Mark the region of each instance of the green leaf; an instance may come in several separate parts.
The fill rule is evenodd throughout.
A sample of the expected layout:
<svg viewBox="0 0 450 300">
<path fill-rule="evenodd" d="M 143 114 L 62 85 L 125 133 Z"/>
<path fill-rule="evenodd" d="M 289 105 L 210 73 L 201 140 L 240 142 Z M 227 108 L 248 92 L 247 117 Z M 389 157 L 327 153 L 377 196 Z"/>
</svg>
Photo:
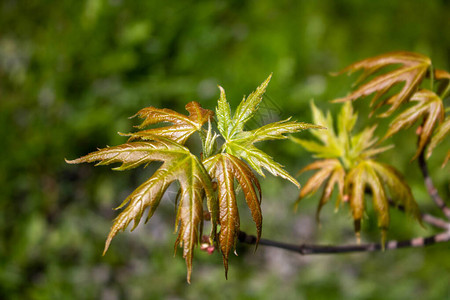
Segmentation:
<svg viewBox="0 0 450 300">
<path fill-rule="evenodd" d="M 300 185 L 288 172 L 284 170 L 282 165 L 273 160 L 269 155 L 262 151 L 258 149 L 250 143 L 243 144 L 230 141 L 226 146 L 225 151 L 230 154 L 245 159 L 252 168 L 261 176 L 265 177 L 263 170 L 264 169 L 271 173 L 272 175 L 281 177 L 292 182 L 294 184 L 300 187 Z"/>
<path fill-rule="evenodd" d="M 291 136 L 290 135 L 290 140 L 300 145 L 306 150 L 315 154 L 312 155 L 317 158 L 334 158 L 339 157 L 342 155 L 342 151 L 337 147 L 331 147 L 324 145 L 322 145 L 317 142 L 298 138 Z"/>
<path fill-rule="evenodd" d="M 313 123 L 327 128 L 327 131 L 311 131 L 311 133 L 325 145 L 329 147 L 336 147 L 337 150 L 340 151 L 338 148 L 338 141 L 334 128 L 333 119 L 329 111 L 327 112 L 326 116 L 315 106 L 314 101 L 310 101 L 310 106 L 312 113 L 313 118 Z"/>
<path fill-rule="evenodd" d="M 351 134 L 357 120 L 357 114 L 354 113 L 350 102 L 345 103 L 340 110 L 337 120 L 337 127 L 338 131 L 336 136 L 333 124 L 333 119 L 328 111 L 327 118 L 311 101 L 311 108 L 314 122 L 326 127 L 327 131 L 310 131 L 322 144 L 318 142 L 291 137 L 291 140 L 300 145 L 308 151 L 314 153 L 314 157 L 319 158 L 339 158 L 344 164 L 345 168 L 349 168 L 353 165 L 358 163 L 359 159 L 366 159 L 387 150 L 391 148 L 390 146 L 378 148 L 373 147 L 378 139 L 373 137 L 376 126 L 363 129 L 360 133 Z"/>
<path fill-rule="evenodd" d="M 357 119 L 357 114 L 353 112 L 353 108 L 350 102 L 346 102 L 342 107 L 337 119 L 337 126 L 339 137 L 341 143 L 348 143 L 349 135 L 353 129 L 356 123 Z M 332 125 L 331 123 L 330 126 Z"/>
<path fill-rule="evenodd" d="M 316 138 L 322 143 L 290 137 L 292 140 L 311 152 L 317 157 L 326 159 L 317 160 L 303 168 L 300 173 L 312 170 L 317 170 L 308 180 L 300 192 L 297 203 L 302 199 L 317 192 L 321 186 L 324 186 L 317 210 L 316 217 L 318 222 L 321 208 L 329 201 L 335 186 L 339 188 L 336 204 L 337 209 L 342 199 L 348 199 L 353 216 L 356 235 L 358 240 L 360 240 L 361 221 L 366 209 L 365 200 L 365 194 L 369 192 L 372 196 L 373 205 L 377 215 L 379 226 L 382 232 L 382 242 L 384 243 L 389 222 L 389 210 L 387 196 L 388 190 L 395 204 L 404 206 L 407 212 L 413 215 L 416 219 L 420 220 L 419 210 L 408 185 L 398 171 L 391 166 L 379 163 L 373 160 L 373 156 L 390 148 L 390 146 L 377 148 L 373 147 L 378 140 L 374 137 L 376 126 L 369 127 L 356 134 L 351 134 L 357 120 L 357 115 L 353 113 L 351 103 L 347 102 L 342 108 L 337 119 L 338 135 L 334 134 L 333 129 L 332 118 L 329 114 L 325 119 L 324 114 L 311 102 L 311 108 L 314 120 L 330 127 L 323 135 Z"/>
<path fill-rule="evenodd" d="M 219 136 L 218 134 L 212 131 L 211 121 L 208 120 L 208 128 L 206 136 L 203 140 L 202 138 L 203 157 L 206 158 L 210 157 L 216 150 L 216 141 Z M 199 135 L 202 137 L 203 132 Z"/>
<path fill-rule="evenodd" d="M 322 128 L 321 126 L 286 120 L 280 121 L 265 125 L 252 131 L 244 131 L 244 124 L 255 115 L 271 77 L 271 74 L 258 88 L 240 103 L 232 119 L 230 119 L 231 112 L 222 87 L 218 106 L 216 110 L 218 121 L 218 128 L 225 141 L 222 147 L 223 151 L 239 158 L 245 159 L 252 168 L 260 175 L 264 176 L 263 168 L 275 176 L 279 176 L 290 181 L 299 187 L 299 183 L 283 169 L 283 166 L 276 162 L 267 154 L 254 146 L 253 144 L 261 141 L 283 139 L 288 138 L 283 134 L 293 133 L 310 128 Z"/>
<path fill-rule="evenodd" d="M 226 95 L 224 89 L 220 86 L 219 85 L 220 93 L 220 97 L 218 101 L 218 105 L 216 108 L 216 113 L 218 120 L 218 127 L 219 131 L 225 139 L 229 137 L 233 122 L 231 118 L 231 111 L 230 106 L 226 99 Z"/>
<path fill-rule="evenodd" d="M 250 120 L 256 113 L 258 109 L 259 105 L 262 100 L 262 97 L 266 90 L 268 84 L 273 74 L 270 74 L 268 78 L 252 93 L 245 99 L 240 103 L 233 117 L 233 123 L 229 129 L 228 129 L 230 137 L 242 131 L 246 122 Z"/>
<path fill-rule="evenodd" d="M 236 142 L 240 142 L 244 143 L 248 142 L 253 143 L 268 140 L 286 139 L 288 137 L 282 134 L 297 132 L 306 129 L 326 129 L 325 127 L 306 123 L 293 121 L 289 121 L 290 119 L 283 120 L 268 124 L 251 131 L 245 132 L 247 134 L 243 138 L 240 136 L 233 140 Z"/>
</svg>

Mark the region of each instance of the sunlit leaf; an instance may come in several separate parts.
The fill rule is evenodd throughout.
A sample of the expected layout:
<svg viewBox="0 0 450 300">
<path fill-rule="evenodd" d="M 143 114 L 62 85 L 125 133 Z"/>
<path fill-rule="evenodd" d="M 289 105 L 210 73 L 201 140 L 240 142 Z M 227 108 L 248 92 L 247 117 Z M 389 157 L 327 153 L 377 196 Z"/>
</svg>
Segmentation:
<svg viewBox="0 0 450 300">
<path fill-rule="evenodd" d="M 220 229 L 219 238 L 220 247 L 223 257 L 226 275 L 228 270 L 228 259 L 230 251 L 234 250 L 238 235 L 240 226 L 240 222 L 236 198 L 236 193 L 234 184 L 235 180 L 241 186 L 245 199 L 250 210 L 257 229 L 257 239 L 256 243 L 257 245 L 261 235 L 262 224 L 261 201 L 261 189 L 257 179 L 249 167 L 245 163 L 235 156 L 225 153 L 220 153 L 203 162 L 211 177 L 216 179 L 218 184 L 219 218 Z"/>
<path fill-rule="evenodd" d="M 383 99 L 375 108 L 375 109 L 387 103 L 392 106 L 379 116 L 385 117 L 388 116 L 394 111 L 403 103 L 409 100 L 409 99 L 418 88 L 431 65 L 431 60 L 427 57 L 417 53 L 398 51 L 400 52 L 393 52 L 362 60 L 349 66 L 339 73 L 352 73 L 363 69 L 364 71 L 355 84 L 358 88 L 348 96 L 335 100 L 336 102 L 349 101 L 368 96 L 375 93 L 370 104 L 372 105 L 394 87 L 400 84 L 403 84 L 399 92 L 386 99 Z M 401 65 L 397 68 L 383 73 L 370 80 L 366 81 L 367 78 L 383 68 L 393 65 Z"/>
<path fill-rule="evenodd" d="M 210 178 L 207 172 L 196 156 L 190 153 L 189 149 L 168 139 L 160 137 L 152 137 L 156 141 L 148 142 L 132 142 L 118 146 L 105 148 L 68 162 L 69 163 L 78 163 L 99 161 L 98 165 L 104 165 L 121 162 L 121 166 L 115 169 L 120 170 L 131 169 L 143 164 L 148 164 L 154 161 L 163 161 L 161 167 L 145 182 L 126 198 L 118 208 L 126 207 L 115 220 L 107 239 L 105 247 L 106 252 L 113 238 L 118 232 L 127 228 L 130 222 L 134 221 L 133 229 L 138 225 L 145 210 L 149 210 L 147 220 L 153 215 L 165 191 L 173 181 L 178 181 L 180 185 L 180 193 L 176 221 L 176 228 L 178 232 L 177 244 L 183 247 L 183 253 L 188 269 L 187 280 L 190 281 L 192 267 L 193 249 L 197 245 L 201 231 L 201 226 L 203 211 L 203 194 L 207 195 L 209 207 L 213 207 L 213 191 Z M 211 215 L 217 215 L 217 209 L 211 209 Z"/>
<path fill-rule="evenodd" d="M 385 139 L 393 135 L 402 129 L 408 128 L 413 124 L 423 117 L 424 121 L 422 127 L 419 137 L 419 142 L 416 153 L 413 159 L 417 158 L 418 156 L 423 150 L 430 138 L 437 123 L 443 121 L 445 115 L 444 108 L 441 98 L 434 93 L 428 90 L 420 90 L 411 97 L 411 101 L 416 102 L 417 104 L 407 109 L 395 118 L 391 123 L 389 129 L 383 139 Z"/>
<path fill-rule="evenodd" d="M 437 93 L 437 94 L 441 95 L 442 98 L 444 98 L 445 94 L 449 92 L 450 90 L 450 73 L 447 72 L 443 70 L 438 69 L 434 69 L 434 79 L 438 82 Z"/>
<path fill-rule="evenodd" d="M 406 181 L 400 172 L 393 167 L 387 164 L 382 163 L 371 160 L 367 162 L 375 171 L 385 185 L 391 198 L 395 205 L 403 207 L 406 213 L 410 214 L 414 219 L 420 220 L 421 218 L 419 208 L 413 196 L 410 188 Z"/>
<path fill-rule="evenodd" d="M 320 126 L 310 124 L 287 120 L 271 123 L 251 131 L 244 131 L 244 124 L 255 115 L 271 77 L 271 74 L 257 89 L 240 103 L 232 119 L 230 119 L 231 113 L 222 88 L 218 106 L 216 110 L 219 131 L 225 140 L 222 150 L 239 158 L 245 159 L 252 168 L 260 175 L 264 176 L 263 168 L 275 176 L 279 176 L 290 181 L 299 187 L 299 183 L 283 169 L 282 165 L 276 162 L 267 154 L 254 146 L 253 144 L 260 141 L 282 139 L 286 138 L 283 134 L 298 132 L 305 129 L 312 128 L 320 128 Z"/>
<path fill-rule="evenodd" d="M 243 131 L 244 125 L 255 115 L 262 100 L 263 94 L 265 93 L 267 86 L 270 81 L 272 73 L 258 88 L 245 99 L 241 101 L 233 116 L 232 123 L 229 129 L 229 136 L 232 136 L 239 133 L 239 132 Z"/>
<path fill-rule="evenodd" d="M 231 116 L 231 111 L 230 106 L 226 99 L 226 95 L 224 89 L 220 86 L 219 85 L 220 93 L 220 97 L 218 101 L 218 105 L 216 109 L 216 113 L 218 121 L 218 125 L 217 125 L 220 133 L 221 133 L 224 138 L 228 138 L 231 133 L 232 126 L 233 122 Z"/>
<path fill-rule="evenodd" d="M 144 130 L 133 133 L 125 134 L 126 136 L 130 136 L 130 140 L 140 139 L 145 140 L 151 140 L 154 135 L 165 137 L 182 144 L 187 140 L 187 138 L 195 132 L 200 130 L 203 124 L 209 120 L 214 114 L 214 112 L 210 110 L 202 108 L 199 103 L 194 101 L 186 104 L 186 109 L 189 113 L 189 117 L 167 108 L 161 109 L 153 107 L 148 107 L 140 110 L 136 115 L 145 120 L 137 127 L 141 129 L 147 126 L 163 122 L 173 123 L 172 125 Z"/>
<path fill-rule="evenodd" d="M 442 168 L 446 166 L 446 165 L 450 159 L 450 150 L 448 151 L 447 152 L 446 156 L 442 165 Z"/>
<path fill-rule="evenodd" d="M 344 187 L 345 171 L 338 159 L 326 159 L 313 162 L 298 172 L 301 173 L 312 170 L 318 170 L 315 174 L 311 176 L 301 190 L 296 204 L 305 197 L 313 194 L 319 189 L 321 185 L 325 184 L 319 204 L 317 209 L 316 216 L 317 221 L 319 221 L 319 216 L 321 209 L 329 200 L 332 194 L 335 185 L 338 185 L 339 196 L 337 202 L 337 207 L 344 196 Z"/>
<path fill-rule="evenodd" d="M 360 240 L 361 221 L 366 210 L 365 198 L 367 193 L 371 195 L 374 209 L 378 219 L 378 225 L 382 232 L 382 240 L 383 246 L 386 236 L 386 232 L 389 226 L 389 210 L 387 197 L 388 194 L 396 204 L 405 208 L 405 210 L 420 221 L 420 215 L 417 205 L 406 182 L 398 171 L 391 166 L 379 163 L 373 160 L 374 156 L 390 148 L 389 146 L 376 148 L 377 138 L 373 136 L 376 126 L 366 128 L 355 134 L 351 134 L 357 119 L 349 101 L 343 105 L 338 117 L 337 122 L 338 133 L 334 134 L 331 115 L 326 117 L 312 103 L 311 107 L 314 119 L 330 127 L 325 137 L 318 137 L 320 142 L 291 138 L 294 142 L 298 143 L 317 157 L 326 157 L 327 159 L 318 160 L 303 168 L 300 173 L 312 170 L 317 170 L 308 180 L 300 192 L 298 201 L 317 192 L 321 186 L 324 186 L 317 210 L 316 217 L 318 221 L 321 208 L 329 201 L 335 187 L 338 186 L 338 198 L 335 205 L 338 207 L 342 199 L 348 199 L 352 213 L 356 235 Z"/>
<path fill-rule="evenodd" d="M 334 158 L 339 157 L 342 155 L 343 151 L 338 147 L 332 147 L 318 143 L 319 142 L 303 139 L 298 138 L 291 136 L 290 135 L 290 140 L 300 145 L 306 150 L 312 153 L 315 158 Z"/>
<path fill-rule="evenodd" d="M 432 152 L 436 146 L 440 143 L 449 135 L 450 131 L 450 116 L 449 116 L 445 118 L 445 119 L 436 129 L 433 136 L 432 137 L 428 146 L 426 154 L 427 158 L 431 157 Z"/>
<path fill-rule="evenodd" d="M 147 220 L 153 215 L 169 185 L 176 181 L 179 185 L 179 191 L 175 203 L 177 210 L 174 229 L 179 233 L 174 247 L 181 246 L 187 266 L 187 281 L 190 281 L 194 249 L 202 234 L 203 220 L 211 220 L 210 247 L 219 247 L 223 255 L 225 270 L 227 274 L 229 252 L 234 249 L 239 232 L 240 220 L 236 202 L 235 181 L 242 190 L 253 219 L 256 225 L 257 244 L 261 236 L 262 224 L 261 201 L 261 187 L 251 167 L 264 177 L 264 169 L 275 175 L 289 180 L 299 186 L 296 180 L 266 153 L 255 147 L 254 143 L 269 140 L 287 139 L 286 134 L 298 132 L 305 129 L 324 127 L 293 121 L 288 119 L 264 125 L 251 131 L 244 131 L 245 124 L 255 115 L 271 77 L 270 75 L 257 89 L 241 102 L 232 118 L 230 108 L 224 90 L 220 87 L 220 96 L 217 107 L 217 125 L 220 135 L 213 131 L 212 122 L 213 112 L 202 108 L 196 101 L 186 104 L 187 116 L 171 110 L 148 107 L 141 110 L 136 115 L 144 119 L 137 132 L 125 135 L 131 136 L 126 144 L 102 149 L 67 163 L 99 162 L 96 165 L 106 165 L 114 163 L 122 163 L 114 170 L 126 170 L 142 165 L 146 166 L 155 160 L 163 163 L 152 176 L 128 196 L 118 208 L 125 208 L 115 220 L 107 239 L 104 252 L 106 252 L 113 238 L 118 232 L 126 229 L 133 220 L 132 230 L 138 225 L 145 211 L 149 210 Z M 199 132 L 202 148 L 199 158 L 183 145 L 194 132 Z M 147 129 L 143 128 L 152 125 L 158 125 L 162 122 L 171 125 Z M 208 213 L 203 214 L 203 201 L 205 197 Z M 208 121 L 207 131 L 202 127 Z M 221 134 L 224 141 L 217 142 Z M 219 237 L 217 233 L 217 225 L 220 225 Z"/>
</svg>

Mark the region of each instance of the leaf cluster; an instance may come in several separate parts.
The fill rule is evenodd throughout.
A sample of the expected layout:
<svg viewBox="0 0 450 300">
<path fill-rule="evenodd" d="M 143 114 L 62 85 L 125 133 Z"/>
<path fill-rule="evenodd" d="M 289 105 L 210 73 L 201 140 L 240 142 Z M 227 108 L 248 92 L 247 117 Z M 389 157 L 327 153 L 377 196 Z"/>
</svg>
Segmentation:
<svg viewBox="0 0 450 300">
<path fill-rule="evenodd" d="M 408 185 L 401 174 L 392 166 L 378 161 L 374 156 L 390 148 L 376 146 L 382 141 L 419 122 L 417 149 L 413 159 L 421 155 L 431 156 L 433 149 L 450 134 L 450 116 L 445 117 L 446 112 L 444 102 L 450 91 L 450 74 L 444 70 L 434 69 L 431 59 L 421 54 L 401 51 L 383 54 L 354 63 L 338 73 L 363 71 L 354 84 L 355 90 L 345 97 L 332 101 L 344 104 L 337 118 L 337 132 L 334 131 L 333 119 L 329 111 L 326 116 L 311 102 L 311 106 L 314 123 L 325 126 L 329 129 L 322 133 L 312 132 L 319 142 L 295 138 L 291 139 L 311 152 L 319 159 L 303 168 L 300 173 L 312 170 L 317 170 L 301 190 L 298 201 L 314 193 L 323 185 L 323 189 L 316 215 L 318 220 L 321 207 L 328 202 L 336 185 L 338 192 L 336 209 L 342 201 L 349 202 L 353 217 L 355 229 L 358 239 L 362 220 L 366 208 L 365 197 L 367 193 L 371 195 L 373 206 L 378 218 L 378 225 L 382 231 L 383 244 L 389 223 L 389 203 L 401 206 L 416 219 L 420 220 L 419 210 Z M 370 96 L 373 95 L 370 105 L 373 113 L 385 105 L 389 108 L 378 116 L 385 119 L 408 103 L 410 104 L 391 121 L 389 128 L 380 141 L 374 135 L 376 126 L 366 128 L 358 133 L 352 133 L 358 116 L 352 110 L 351 101 Z M 450 157 L 450 150 L 448 149 L 443 167 Z M 430 87 L 425 87 L 425 80 L 429 81 Z"/>
<path fill-rule="evenodd" d="M 104 148 L 74 160 L 66 162 L 71 163 L 98 162 L 97 165 L 107 165 L 115 163 L 122 163 L 113 170 L 127 170 L 156 161 L 164 162 L 151 177 L 130 194 L 117 209 L 125 208 L 115 220 L 107 239 L 104 252 L 106 252 L 112 240 L 117 233 L 126 229 L 132 220 L 134 224 L 132 230 L 138 225 L 144 212 L 148 210 L 147 221 L 152 217 L 169 185 L 173 182 L 178 182 L 179 186 L 175 224 L 175 231 L 179 233 L 174 247 L 181 246 L 187 267 L 187 280 L 190 281 L 194 249 L 201 238 L 205 216 L 209 214 L 211 223 L 210 243 L 218 247 L 222 254 L 226 275 L 228 268 L 229 253 L 234 250 L 240 227 L 240 221 L 237 202 L 238 185 L 242 191 L 256 226 L 257 238 L 261 237 L 262 223 L 261 200 L 262 200 L 260 183 L 251 168 L 264 177 L 263 170 L 286 179 L 300 187 L 299 183 L 277 162 L 266 153 L 256 147 L 255 143 L 267 140 L 286 139 L 285 134 L 298 132 L 305 129 L 321 127 L 288 119 L 264 125 L 251 131 L 245 131 L 245 125 L 256 113 L 271 77 L 270 75 L 258 88 L 241 102 L 232 116 L 230 106 L 227 101 L 224 89 L 220 87 L 220 96 L 216 110 L 217 120 L 213 118 L 215 112 L 202 108 L 198 102 L 191 102 L 186 105 L 187 116 L 165 108 L 146 107 L 135 115 L 144 120 L 138 127 L 139 131 L 122 135 L 130 136 L 128 142 L 117 146 Z M 187 139 L 196 132 L 201 136 L 203 152 L 200 157 L 196 156 L 184 145 Z M 147 126 L 161 123 L 170 124 L 165 126 L 145 129 Z M 211 124 L 212 120 L 217 122 L 218 133 L 214 132 Z M 206 215 L 205 213 L 204 202 L 206 202 Z M 217 142 L 223 140 L 222 146 Z M 208 129 L 203 128 L 208 123 Z"/>
<path fill-rule="evenodd" d="M 373 136 L 376 127 L 365 128 L 360 133 L 352 133 L 357 120 L 357 114 L 353 112 L 352 104 L 348 101 L 343 105 L 337 119 L 337 132 L 334 128 L 333 118 L 329 112 L 325 115 L 311 102 L 314 123 L 325 126 L 329 129 L 322 134 L 312 131 L 318 141 L 298 139 L 294 137 L 290 138 L 320 159 L 303 168 L 299 173 L 315 170 L 315 174 L 310 177 L 300 192 L 297 203 L 304 198 L 317 192 L 320 187 L 324 186 L 318 206 L 316 216 L 318 221 L 321 208 L 329 201 L 336 186 L 338 195 L 336 203 L 336 210 L 342 201 L 349 202 L 354 222 L 355 232 L 359 240 L 362 219 L 366 210 L 365 196 L 370 193 L 372 200 L 373 206 L 378 218 L 378 225 L 382 232 L 382 239 L 383 245 L 390 221 L 389 214 L 389 198 L 397 205 L 404 207 L 406 212 L 418 220 L 420 220 L 419 210 L 408 185 L 400 173 L 392 166 L 379 162 L 375 158 L 376 154 L 387 150 L 391 147 L 376 147 L 377 138 Z"/>
<path fill-rule="evenodd" d="M 352 73 L 363 69 L 363 72 L 354 84 L 355 90 L 345 97 L 335 100 L 335 102 L 353 101 L 374 94 L 370 104 L 373 108 L 373 112 L 382 106 L 391 105 L 388 109 L 378 116 L 386 118 L 405 104 L 412 103 L 410 107 L 405 109 L 391 121 L 390 128 L 382 139 L 386 139 L 397 133 L 402 129 L 406 129 L 418 122 L 420 127 L 419 139 L 416 152 L 413 159 L 417 158 L 425 149 L 427 145 L 426 156 L 430 157 L 434 148 L 449 134 L 449 126 L 448 116 L 445 120 L 445 109 L 444 100 L 450 93 L 450 73 L 433 67 L 431 59 L 421 54 L 401 51 L 384 54 L 357 62 L 347 67 L 338 73 Z M 429 88 L 425 87 L 424 81 L 426 78 L 430 83 Z M 450 155 L 450 150 L 446 157 L 446 162 Z M 394 69 L 390 71 L 389 67 Z"/>
</svg>

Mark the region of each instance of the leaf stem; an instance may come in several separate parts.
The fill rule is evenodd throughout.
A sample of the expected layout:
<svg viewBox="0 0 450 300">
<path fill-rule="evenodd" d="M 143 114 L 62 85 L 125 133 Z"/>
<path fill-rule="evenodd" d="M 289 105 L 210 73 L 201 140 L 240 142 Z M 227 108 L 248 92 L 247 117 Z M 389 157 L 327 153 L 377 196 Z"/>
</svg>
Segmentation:
<svg viewBox="0 0 450 300">
<path fill-rule="evenodd" d="M 434 73 L 434 69 L 432 64 L 430 64 L 430 90 L 433 91 L 434 87 L 434 79 L 435 81 Z"/>
<path fill-rule="evenodd" d="M 432 180 L 429 174 L 427 163 L 426 163 L 424 151 L 421 151 L 418 158 L 418 163 L 423 176 L 426 188 L 428 193 L 435 203 L 442 211 L 447 218 L 448 219 L 450 219 L 450 208 L 446 205 L 444 201 L 439 195 L 437 190 L 434 185 Z"/>
<path fill-rule="evenodd" d="M 450 229 L 450 223 L 447 223 L 447 221 L 443 219 L 434 216 L 426 213 L 422 213 L 421 216 L 421 220 L 426 223 L 434 227 L 443 229 L 445 230 Z M 390 205 L 403 212 L 405 212 L 405 207 L 401 205 L 397 205 L 391 200 L 393 199 L 388 198 L 389 204 Z"/>
<path fill-rule="evenodd" d="M 440 97 L 442 100 L 443 102 L 446 96 L 447 98 L 447 96 L 450 91 L 450 83 L 449 83 L 441 94 Z"/>
</svg>

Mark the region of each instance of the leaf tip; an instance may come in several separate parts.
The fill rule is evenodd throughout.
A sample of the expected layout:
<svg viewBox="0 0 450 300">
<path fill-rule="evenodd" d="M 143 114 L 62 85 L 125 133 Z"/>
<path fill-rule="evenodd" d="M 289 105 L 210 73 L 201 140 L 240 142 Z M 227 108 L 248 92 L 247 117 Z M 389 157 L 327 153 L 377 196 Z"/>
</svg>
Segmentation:
<svg viewBox="0 0 450 300">
<path fill-rule="evenodd" d="M 112 235 L 110 234 L 107 239 L 105 243 L 104 249 L 102 255 L 102 256 L 106 256 L 105 255 L 108 250 L 113 237 L 114 236 L 110 236 Z"/>
</svg>

